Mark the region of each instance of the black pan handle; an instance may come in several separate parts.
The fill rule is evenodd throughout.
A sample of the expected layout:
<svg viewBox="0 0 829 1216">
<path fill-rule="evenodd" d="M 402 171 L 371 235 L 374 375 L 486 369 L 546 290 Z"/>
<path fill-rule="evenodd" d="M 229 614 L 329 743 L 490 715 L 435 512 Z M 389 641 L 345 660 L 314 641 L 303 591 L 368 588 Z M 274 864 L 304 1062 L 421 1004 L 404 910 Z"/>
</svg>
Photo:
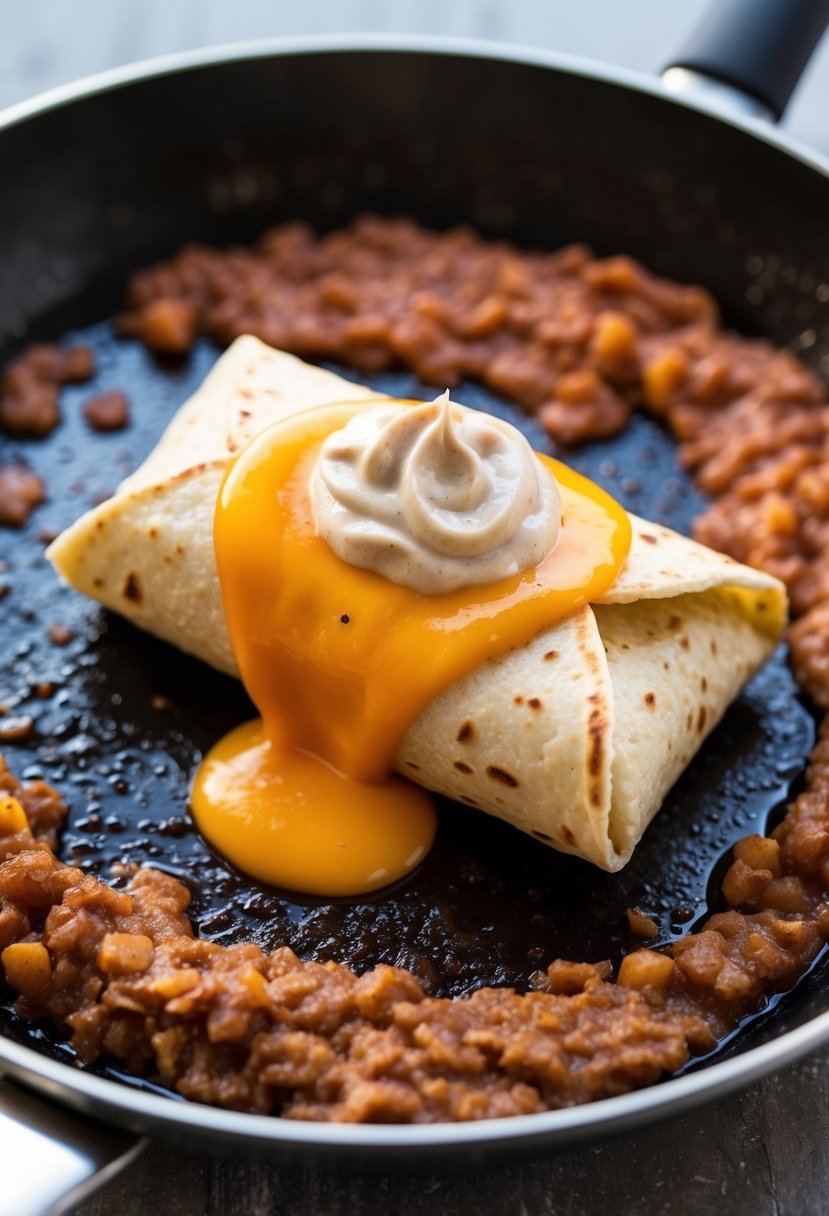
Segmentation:
<svg viewBox="0 0 829 1216">
<path fill-rule="evenodd" d="M 671 64 L 668 73 L 679 69 L 720 83 L 748 96 L 764 108 L 775 121 L 779 119 L 812 53 L 829 22 L 829 0 L 714 0 L 713 4 Z"/>
<path fill-rule="evenodd" d="M 61 1216 L 73 1211 L 90 1193 L 132 1162 L 148 1142 L 131 1133 L 97 1123 L 44 1100 L 10 1080 L 0 1077 L 0 1212 L 5 1216 Z"/>
</svg>

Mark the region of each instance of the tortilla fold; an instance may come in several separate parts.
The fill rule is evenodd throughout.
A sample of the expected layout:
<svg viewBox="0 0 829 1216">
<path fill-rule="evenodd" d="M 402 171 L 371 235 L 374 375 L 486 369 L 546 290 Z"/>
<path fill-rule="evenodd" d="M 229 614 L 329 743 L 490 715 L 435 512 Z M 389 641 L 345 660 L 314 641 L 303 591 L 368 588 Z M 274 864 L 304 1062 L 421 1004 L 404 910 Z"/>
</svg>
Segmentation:
<svg viewBox="0 0 829 1216">
<path fill-rule="evenodd" d="M 431 702 L 403 736 L 394 767 L 421 784 L 501 818 L 547 844 L 614 872 L 623 866 L 671 787 L 733 699 L 778 645 L 786 620 L 786 592 L 777 580 L 716 553 L 665 528 L 633 517 L 633 544 L 620 577 L 601 600 L 452 684 Z M 314 405 L 370 399 L 377 394 L 266 346 L 253 337 L 241 337 L 224 354 L 196 394 L 181 408 L 149 457 L 113 497 L 80 518 L 54 541 L 47 553 L 59 574 L 72 586 L 149 631 L 226 672 L 238 675 L 224 617 L 213 547 L 213 515 L 226 465 L 248 440 L 274 422 Z"/>
</svg>

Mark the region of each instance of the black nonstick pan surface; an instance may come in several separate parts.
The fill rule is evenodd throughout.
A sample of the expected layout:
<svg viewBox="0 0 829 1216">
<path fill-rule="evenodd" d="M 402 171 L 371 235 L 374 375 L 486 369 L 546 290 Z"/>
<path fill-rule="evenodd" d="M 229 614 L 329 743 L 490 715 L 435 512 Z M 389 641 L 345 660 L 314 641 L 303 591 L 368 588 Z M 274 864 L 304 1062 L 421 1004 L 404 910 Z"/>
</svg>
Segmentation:
<svg viewBox="0 0 829 1216">
<path fill-rule="evenodd" d="M 224 943 L 251 937 L 265 948 L 288 943 L 303 957 L 335 957 L 365 968 L 382 961 L 409 967 L 434 993 L 457 995 L 483 984 L 531 985 L 533 973 L 557 956 L 616 961 L 639 942 L 629 934 L 624 910 L 633 904 L 658 921 L 662 943 L 682 935 L 710 910 L 731 843 L 770 822 L 798 785 L 814 738 L 815 716 L 792 682 L 782 650 L 747 689 L 676 786 L 626 870 L 614 877 L 545 850 L 496 821 L 446 802 L 435 852 L 409 881 L 366 902 L 301 903 L 234 873 L 194 832 L 187 813 L 188 783 L 202 750 L 251 711 L 240 687 L 59 587 L 43 555 L 44 537 L 64 527 L 142 461 L 171 415 L 199 383 L 220 352 L 205 341 L 184 364 L 159 364 L 135 343 L 115 338 L 111 323 L 127 273 L 195 238 L 224 244 L 251 239 L 269 224 L 298 217 L 328 229 L 363 211 L 409 215 L 438 228 L 463 221 L 491 236 L 542 249 L 584 239 L 600 253 L 629 252 L 660 273 L 710 288 L 733 328 L 791 346 L 817 370 L 829 370 L 828 172 L 757 121 L 729 122 L 619 73 L 591 71 L 544 56 L 451 43 L 342 41 L 242 48 L 124 73 L 9 113 L 0 128 L 0 355 L 4 360 L 35 338 L 90 343 L 99 367 L 91 385 L 63 390 L 64 423 L 44 442 L 3 443 L 3 458 L 21 458 L 46 479 L 50 498 L 20 533 L 1 533 L 0 700 L 36 721 L 32 739 L 2 746 L 13 772 L 54 782 L 71 804 L 60 855 L 100 875 L 121 858 L 160 865 L 191 885 L 197 931 Z M 469 1155 L 494 1148 L 539 1146 L 641 1122 L 747 1081 L 829 1037 L 829 999 L 822 956 L 795 990 L 776 999 L 709 1057 L 651 1091 L 581 1109 L 487 1124 L 422 1128 L 318 1127 L 201 1108 L 105 1066 L 82 1070 L 54 1029 L 22 1023 L 0 988 L 0 1063 L 19 1079 L 61 1101 L 129 1127 L 226 1149 L 365 1160 Z M 685 532 L 703 503 L 676 462 L 672 442 L 656 423 L 637 417 L 623 436 L 568 457 L 634 511 Z M 133 425 L 112 436 L 91 434 L 79 414 L 84 396 L 111 388 L 125 389 L 133 403 Z M 547 440 L 519 411 L 470 384 L 456 398 L 510 418 L 541 448 Z M 402 372 L 370 381 L 393 395 L 434 395 Z M 73 641 L 59 649 L 48 638 L 54 621 L 72 628 Z"/>
</svg>

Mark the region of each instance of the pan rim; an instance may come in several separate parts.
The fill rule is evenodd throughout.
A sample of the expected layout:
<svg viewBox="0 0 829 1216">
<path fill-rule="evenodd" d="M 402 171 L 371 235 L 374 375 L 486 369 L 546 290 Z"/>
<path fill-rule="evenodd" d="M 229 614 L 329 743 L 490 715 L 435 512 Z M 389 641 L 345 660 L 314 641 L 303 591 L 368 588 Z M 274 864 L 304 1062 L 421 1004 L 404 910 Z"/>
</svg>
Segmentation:
<svg viewBox="0 0 829 1216">
<path fill-rule="evenodd" d="M 139 1130 L 200 1132 L 238 1146 L 253 1141 L 279 1148 L 314 1149 L 333 1153 L 369 1149 L 378 1155 L 516 1144 L 564 1143 L 635 1128 L 658 1119 L 678 1115 L 746 1086 L 829 1042 L 829 1009 L 770 1042 L 662 1084 L 593 1103 L 535 1114 L 461 1124 L 393 1125 L 310 1124 L 267 1115 L 246 1114 L 142 1092 L 51 1059 L 0 1034 L 0 1071 L 57 1101 L 90 1115 L 108 1114 L 121 1124 Z M 75 102 L 145 81 L 235 62 L 321 54 L 382 53 L 474 58 L 522 64 L 622 87 L 721 122 L 788 155 L 824 177 L 829 177 L 829 157 L 807 147 L 762 119 L 724 114 L 705 100 L 682 97 L 664 89 L 657 78 L 593 60 L 517 44 L 477 39 L 406 34 L 365 34 L 360 33 L 267 39 L 230 43 L 154 57 L 91 75 L 56 87 L 0 111 L 0 132 Z"/>
<path fill-rule="evenodd" d="M 70 1065 L 41 1056 L 39 1052 L 0 1035 L 0 1061 L 13 1079 L 85 1114 L 100 1117 L 104 1112 L 122 1125 L 144 1133 L 186 1131 L 221 1137 L 225 1143 L 238 1146 L 252 1142 L 276 1147 L 339 1152 L 359 1150 L 414 1155 L 424 1151 L 505 1146 L 518 1142 L 562 1144 L 634 1129 L 662 1118 L 677 1116 L 725 1096 L 791 1064 L 829 1042 L 829 1014 L 827 1010 L 776 1039 L 695 1072 L 619 1096 L 557 1110 L 471 1122 L 398 1125 L 311 1123 L 270 1115 L 245 1113 L 134 1090 L 116 1081 L 77 1070 Z"/>
<path fill-rule="evenodd" d="M 769 121 L 746 114 L 724 113 L 707 95 L 689 96 L 667 90 L 656 76 L 582 56 L 536 48 L 523 43 L 439 35 L 373 33 L 369 32 L 295 36 L 235 41 L 151 57 L 108 69 L 53 87 L 0 110 L 0 132 L 74 102 L 145 81 L 229 63 L 259 59 L 297 57 L 317 54 L 380 53 L 452 56 L 522 64 L 613 85 L 652 97 L 656 100 L 691 111 L 738 130 L 789 155 L 825 176 L 829 176 L 829 153 L 824 154 L 789 135 Z"/>
</svg>

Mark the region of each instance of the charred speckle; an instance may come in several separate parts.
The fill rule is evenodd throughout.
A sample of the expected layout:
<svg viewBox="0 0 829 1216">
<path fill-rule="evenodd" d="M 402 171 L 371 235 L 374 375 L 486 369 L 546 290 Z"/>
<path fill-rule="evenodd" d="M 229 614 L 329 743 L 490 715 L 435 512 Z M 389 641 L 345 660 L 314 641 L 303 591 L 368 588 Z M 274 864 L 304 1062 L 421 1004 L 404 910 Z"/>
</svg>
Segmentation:
<svg viewBox="0 0 829 1216">
<path fill-rule="evenodd" d="M 532 835 L 543 842 L 553 844 L 553 838 L 547 834 L 538 830 L 532 830 Z"/>
<path fill-rule="evenodd" d="M 351 619 L 349 615 L 344 612 L 340 617 L 340 622 L 345 625 L 349 624 Z"/>
<path fill-rule="evenodd" d="M 514 702 L 517 706 L 523 704 L 524 699 L 522 695 L 519 694 L 514 697 Z"/>
<path fill-rule="evenodd" d="M 592 777 L 597 777 L 600 771 L 603 757 L 603 751 L 605 728 L 601 708 L 597 706 L 591 710 L 588 721 L 589 746 L 588 759 L 588 769 Z M 594 804 L 598 805 L 598 794 L 595 798 L 591 795 Z"/>
<path fill-rule="evenodd" d="M 655 693 L 651 691 L 644 694 L 644 701 L 647 706 L 651 708 L 655 706 L 656 700 Z"/>
<path fill-rule="evenodd" d="M 456 770 L 464 774 L 468 774 L 472 773 L 472 769 L 469 765 L 464 762 L 460 761 L 455 761 L 454 766 Z"/>
<path fill-rule="evenodd" d="M 571 845 L 574 845 L 576 839 L 574 834 L 572 831 L 567 825 L 563 825 L 561 831 L 566 842 Z"/>
<path fill-rule="evenodd" d="M 541 700 L 537 697 L 533 697 L 528 700 L 528 704 L 531 709 L 537 710 L 541 708 L 542 704 Z"/>
<path fill-rule="evenodd" d="M 558 652 L 555 650 L 550 650 L 544 654 L 545 661 L 552 661 L 558 657 Z"/>
<path fill-rule="evenodd" d="M 143 601 L 143 594 L 138 576 L 134 572 L 130 572 L 126 578 L 123 589 L 123 597 L 132 603 L 139 604 Z"/>
<path fill-rule="evenodd" d="M 702 734 L 704 730 L 707 718 L 707 712 L 705 706 L 701 706 L 699 710 L 697 721 L 697 730 L 699 734 Z"/>
<path fill-rule="evenodd" d="M 474 737 L 474 727 L 472 721 L 466 721 L 461 726 L 456 737 L 457 742 L 468 742 Z"/>
<path fill-rule="evenodd" d="M 515 777 L 507 771 L 497 766 L 491 765 L 486 768 L 487 775 L 494 780 L 513 788 L 517 787 L 519 783 Z"/>
<path fill-rule="evenodd" d="M 420 767 L 419 765 L 411 761 L 407 761 L 407 766 L 416 771 L 419 771 Z"/>
<path fill-rule="evenodd" d="M 652 545 L 658 544 L 658 539 L 654 535 L 642 533 L 640 535 L 642 540 Z"/>
</svg>

